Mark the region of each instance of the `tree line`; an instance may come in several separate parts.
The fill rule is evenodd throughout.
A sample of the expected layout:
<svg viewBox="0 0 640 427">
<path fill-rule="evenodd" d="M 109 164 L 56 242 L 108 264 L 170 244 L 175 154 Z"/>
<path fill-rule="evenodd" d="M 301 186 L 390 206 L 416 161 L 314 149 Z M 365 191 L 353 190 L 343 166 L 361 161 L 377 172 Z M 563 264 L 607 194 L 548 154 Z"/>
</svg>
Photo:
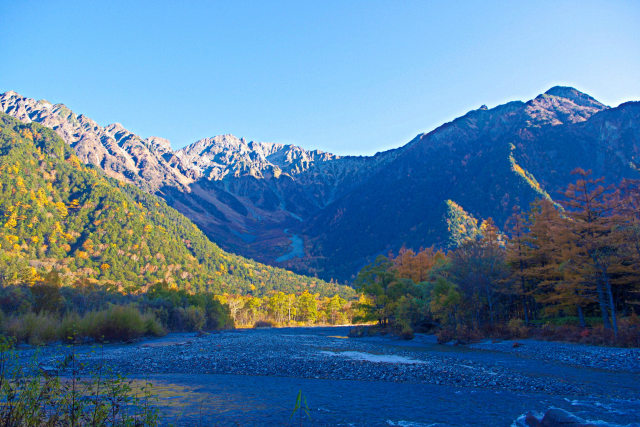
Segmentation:
<svg viewBox="0 0 640 427">
<path fill-rule="evenodd" d="M 236 325 L 242 327 L 257 325 L 271 325 L 288 326 L 322 324 L 335 325 L 352 323 L 359 315 L 355 299 L 348 300 L 337 294 L 330 297 L 323 297 L 318 293 L 312 293 L 306 290 L 300 294 L 286 293 L 280 291 L 261 297 L 249 295 L 235 295 L 225 294 L 215 297 L 221 302 L 229 307 L 230 314 Z"/>
<path fill-rule="evenodd" d="M 404 249 L 396 256 L 380 257 L 360 272 L 354 284 L 368 299 L 363 306 L 368 319 L 410 334 L 413 329 L 438 326 L 443 339 L 472 337 L 490 333 L 526 334 L 532 328 L 552 329 L 552 324 L 574 324 L 580 339 L 589 340 L 590 335 L 632 345 L 640 345 L 639 299 L 640 295 L 640 186 L 638 181 L 625 180 L 615 186 L 605 184 L 603 178 L 593 179 L 587 171 L 576 169 L 573 173 L 577 179 L 566 188 L 557 202 L 545 198 L 535 201 L 526 212 L 517 207 L 501 231 L 490 218 L 479 225 L 457 209 L 448 224 L 457 231 L 453 246 L 447 253 L 430 248 L 416 252 Z"/>
</svg>

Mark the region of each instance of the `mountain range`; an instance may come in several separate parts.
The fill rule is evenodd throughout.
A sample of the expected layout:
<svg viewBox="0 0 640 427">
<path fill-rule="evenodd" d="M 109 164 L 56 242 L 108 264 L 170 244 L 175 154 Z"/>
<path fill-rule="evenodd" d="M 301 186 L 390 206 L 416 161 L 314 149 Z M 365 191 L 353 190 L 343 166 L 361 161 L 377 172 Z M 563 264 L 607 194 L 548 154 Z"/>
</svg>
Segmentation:
<svg viewBox="0 0 640 427">
<path fill-rule="evenodd" d="M 166 282 L 169 286 L 184 290 L 262 296 L 278 291 L 297 294 L 309 289 L 323 296 L 354 295 L 351 288 L 300 275 L 225 252 L 207 238 L 189 219 L 170 207 L 160 198 L 131 185 L 107 176 L 103 171 L 92 165 L 83 164 L 72 149 L 52 130 L 34 122 L 26 124 L 0 112 L 0 285 L 34 283 L 55 270 L 65 283 L 78 285 L 83 289 L 96 285 L 127 292 L 142 292 L 156 282 Z"/>
<path fill-rule="evenodd" d="M 483 106 L 414 139 L 402 147 L 369 156 L 341 156 L 291 145 L 247 141 L 229 134 L 203 139 L 179 150 L 172 150 L 168 141 L 157 137 L 141 138 L 117 123 L 103 127 L 83 115 L 77 115 L 63 105 L 29 99 L 11 91 L 0 95 L 1 110 L 25 123 L 37 122 L 54 130 L 73 148 L 81 161 L 101 167 L 107 175 L 127 182 L 156 195 L 196 223 L 214 241 L 226 250 L 301 273 L 347 281 L 376 256 L 405 247 L 447 246 L 450 235 L 445 217 L 453 205 L 480 219 L 491 217 L 500 227 L 516 206 L 526 207 L 538 197 L 555 198 L 572 179 L 571 171 L 577 167 L 593 170 L 595 176 L 604 176 L 610 183 L 625 178 L 640 178 L 640 102 L 628 102 L 612 108 L 573 88 L 556 86 L 531 100 L 510 102 L 490 109 Z"/>
</svg>

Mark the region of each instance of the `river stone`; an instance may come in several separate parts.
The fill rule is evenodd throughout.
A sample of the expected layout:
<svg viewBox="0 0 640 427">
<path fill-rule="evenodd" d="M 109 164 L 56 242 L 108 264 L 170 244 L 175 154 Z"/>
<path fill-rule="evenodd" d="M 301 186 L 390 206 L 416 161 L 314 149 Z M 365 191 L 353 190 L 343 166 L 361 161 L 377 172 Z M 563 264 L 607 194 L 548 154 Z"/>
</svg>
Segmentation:
<svg viewBox="0 0 640 427">
<path fill-rule="evenodd" d="M 558 426 L 567 427 L 595 427 L 595 425 L 587 422 L 584 420 L 560 408 L 551 408 L 543 416 L 542 420 L 538 420 L 532 413 L 527 413 L 525 420 L 528 427 L 554 427 Z"/>
</svg>

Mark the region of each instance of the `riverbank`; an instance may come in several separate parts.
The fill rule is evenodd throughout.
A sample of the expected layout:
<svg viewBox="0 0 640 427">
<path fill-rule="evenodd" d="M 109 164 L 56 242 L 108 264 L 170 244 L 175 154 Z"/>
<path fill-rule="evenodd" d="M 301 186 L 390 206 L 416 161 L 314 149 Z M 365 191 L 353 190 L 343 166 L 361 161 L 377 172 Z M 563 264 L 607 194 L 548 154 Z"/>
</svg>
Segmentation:
<svg viewBox="0 0 640 427">
<path fill-rule="evenodd" d="M 614 372 L 626 372 L 640 374 L 640 349 L 634 348 L 626 348 L 598 346 L 552 341 L 544 341 L 532 339 L 519 339 L 517 340 L 488 340 L 468 345 L 469 348 L 474 349 L 493 351 L 505 353 L 516 354 L 520 357 L 542 360 L 578 367 L 587 367 L 606 370 Z"/>
</svg>

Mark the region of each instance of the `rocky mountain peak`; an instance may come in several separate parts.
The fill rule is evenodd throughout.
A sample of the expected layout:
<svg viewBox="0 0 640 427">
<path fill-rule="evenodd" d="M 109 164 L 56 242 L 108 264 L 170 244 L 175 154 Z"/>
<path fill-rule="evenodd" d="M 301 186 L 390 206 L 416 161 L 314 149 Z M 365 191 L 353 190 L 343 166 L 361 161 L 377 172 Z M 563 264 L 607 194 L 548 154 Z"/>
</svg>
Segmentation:
<svg viewBox="0 0 640 427">
<path fill-rule="evenodd" d="M 572 101 L 576 106 L 589 107 L 604 109 L 607 107 L 589 95 L 578 90 L 572 87 L 564 86 L 554 86 L 545 92 L 545 95 L 548 95 L 566 99 Z"/>
<path fill-rule="evenodd" d="M 99 166 L 110 176 L 135 184 L 146 190 L 153 192 L 164 186 L 183 188 L 191 182 L 183 166 L 170 155 L 168 160 L 156 153 L 148 143 L 126 129 L 120 123 L 116 123 L 103 127 L 84 115 L 77 115 L 64 104 L 52 104 L 47 101 L 41 101 L 21 96 L 12 90 L 0 95 L 0 111 L 12 116 L 25 123 L 36 122 L 52 129 L 64 140 L 75 149 L 77 155 L 82 161 Z"/>
<path fill-rule="evenodd" d="M 120 123 L 116 122 L 117 123 L 108 124 L 110 125 L 105 126 L 105 129 L 111 132 L 115 133 L 128 130 Z"/>
<path fill-rule="evenodd" d="M 144 140 L 147 144 L 155 150 L 161 153 L 171 153 L 172 151 L 171 145 L 169 140 L 167 139 L 155 136 L 151 136 Z"/>
<path fill-rule="evenodd" d="M 309 151 L 297 146 L 266 142 L 248 141 L 244 138 L 239 138 L 231 134 L 226 134 L 203 139 L 177 151 L 176 155 L 199 175 L 214 180 L 219 180 L 229 176 L 236 177 L 246 175 L 250 175 L 257 178 L 268 177 L 279 177 L 281 172 L 290 175 L 297 174 L 309 168 L 314 162 L 331 160 L 338 157 L 337 156 L 319 151 Z"/>
<path fill-rule="evenodd" d="M 545 93 L 526 103 L 525 113 L 528 117 L 528 125 L 535 127 L 550 125 L 555 126 L 560 124 L 584 122 L 593 115 L 605 109 L 609 108 L 588 95 L 577 90 L 571 87 L 555 86 L 550 89 Z"/>
</svg>

